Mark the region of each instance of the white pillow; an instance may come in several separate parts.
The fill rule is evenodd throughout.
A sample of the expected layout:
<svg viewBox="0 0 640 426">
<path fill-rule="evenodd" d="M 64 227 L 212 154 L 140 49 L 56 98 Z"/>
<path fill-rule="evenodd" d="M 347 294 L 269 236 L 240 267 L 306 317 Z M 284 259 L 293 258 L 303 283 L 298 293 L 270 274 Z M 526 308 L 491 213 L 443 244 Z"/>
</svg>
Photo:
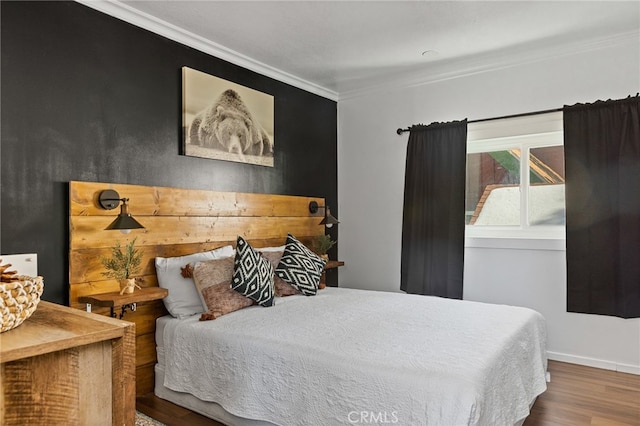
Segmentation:
<svg viewBox="0 0 640 426">
<path fill-rule="evenodd" d="M 284 251 L 284 250 L 286 246 L 284 245 L 276 247 L 271 247 L 255 248 L 256 251 L 261 252 L 273 252 Z"/>
<path fill-rule="evenodd" d="M 184 256 L 167 258 L 159 257 L 155 257 L 155 263 L 156 271 L 159 287 L 168 289 L 168 296 L 163 299 L 164 304 L 169 313 L 176 318 L 182 318 L 193 315 L 202 313 L 207 310 L 203 305 L 192 277 L 186 278 L 182 276 L 181 271 L 187 264 L 196 262 L 216 259 L 233 256 L 235 251 L 231 245 L 220 247 L 220 248 L 205 252 L 196 253 Z"/>
</svg>

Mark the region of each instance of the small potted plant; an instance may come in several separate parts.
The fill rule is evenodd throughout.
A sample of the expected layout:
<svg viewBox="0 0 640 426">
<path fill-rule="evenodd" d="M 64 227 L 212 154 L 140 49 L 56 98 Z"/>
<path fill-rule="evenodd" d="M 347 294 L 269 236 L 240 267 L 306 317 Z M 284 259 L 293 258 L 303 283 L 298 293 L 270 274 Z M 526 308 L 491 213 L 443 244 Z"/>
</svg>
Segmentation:
<svg viewBox="0 0 640 426">
<path fill-rule="evenodd" d="M 314 251 L 316 253 L 327 260 L 328 260 L 328 256 L 327 252 L 338 242 L 331 239 L 331 236 L 327 234 L 323 234 L 316 237 L 312 242 L 312 248 Z"/>
<path fill-rule="evenodd" d="M 136 287 L 140 288 L 136 283 L 134 276 L 140 272 L 142 259 L 142 254 L 139 250 L 135 248 L 136 237 L 133 240 L 126 245 L 123 252 L 119 240 L 112 249 L 112 255 L 110 258 L 102 257 L 101 260 L 102 264 L 107 270 L 101 274 L 109 278 L 118 280 L 120 284 L 121 294 L 126 293 L 132 293 Z"/>
</svg>

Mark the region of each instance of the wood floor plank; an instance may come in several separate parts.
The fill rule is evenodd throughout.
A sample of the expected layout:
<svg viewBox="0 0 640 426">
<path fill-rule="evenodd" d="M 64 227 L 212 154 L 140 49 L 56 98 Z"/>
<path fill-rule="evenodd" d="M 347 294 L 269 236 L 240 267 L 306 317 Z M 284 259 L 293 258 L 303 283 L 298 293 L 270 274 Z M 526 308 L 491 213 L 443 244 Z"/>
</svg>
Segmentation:
<svg viewBox="0 0 640 426">
<path fill-rule="evenodd" d="M 524 426 L 640 426 L 640 376 L 549 360 L 549 370 L 551 374 L 551 381 L 546 392 L 538 397 L 529 417 L 524 421 Z M 137 398 L 137 409 L 145 414 L 162 422 L 169 426 L 225 426 L 217 422 L 161 399 L 151 393 Z"/>
</svg>

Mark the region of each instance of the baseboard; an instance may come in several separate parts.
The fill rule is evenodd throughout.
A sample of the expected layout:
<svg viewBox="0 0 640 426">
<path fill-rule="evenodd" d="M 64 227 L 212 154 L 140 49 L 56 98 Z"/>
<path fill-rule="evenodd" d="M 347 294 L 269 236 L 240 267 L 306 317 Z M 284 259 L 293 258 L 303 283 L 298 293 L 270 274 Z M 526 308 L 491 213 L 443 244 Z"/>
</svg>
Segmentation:
<svg viewBox="0 0 640 426">
<path fill-rule="evenodd" d="M 547 353 L 548 359 L 558 361 L 581 365 L 597 368 L 621 372 L 640 375 L 640 365 L 627 364 L 593 358 L 579 356 L 555 352 L 549 351 Z"/>
</svg>

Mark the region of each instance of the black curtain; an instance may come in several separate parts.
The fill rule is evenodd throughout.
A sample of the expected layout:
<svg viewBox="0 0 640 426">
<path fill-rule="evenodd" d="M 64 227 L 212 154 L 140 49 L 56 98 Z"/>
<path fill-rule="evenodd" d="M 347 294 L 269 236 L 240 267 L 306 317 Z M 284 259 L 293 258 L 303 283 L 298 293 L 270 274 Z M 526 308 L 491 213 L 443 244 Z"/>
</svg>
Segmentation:
<svg viewBox="0 0 640 426">
<path fill-rule="evenodd" d="M 428 126 L 418 125 L 411 127 L 408 142 L 406 163 L 401 262 L 401 290 L 409 293 L 462 299 L 463 290 L 465 195 L 467 120 L 448 123 L 435 123 Z"/>
<path fill-rule="evenodd" d="M 564 136 L 566 171 L 566 208 L 567 310 L 573 312 L 610 315 L 625 318 L 640 318 L 640 97 L 636 97 L 615 101 L 601 101 L 591 104 L 581 104 L 564 107 Z"/>
</svg>

